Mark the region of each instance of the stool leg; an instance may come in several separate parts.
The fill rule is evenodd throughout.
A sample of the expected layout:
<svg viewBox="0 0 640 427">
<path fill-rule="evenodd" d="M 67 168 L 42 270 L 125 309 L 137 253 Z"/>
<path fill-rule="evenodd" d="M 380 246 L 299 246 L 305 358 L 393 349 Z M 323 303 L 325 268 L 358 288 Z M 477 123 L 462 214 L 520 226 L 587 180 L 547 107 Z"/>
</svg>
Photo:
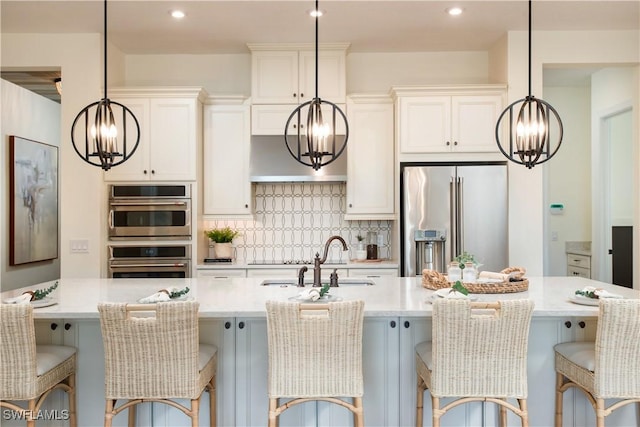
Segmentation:
<svg viewBox="0 0 640 427">
<path fill-rule="evenodd" d="M 127 409 L 128 413 L 128 426 L 130 427 L 134 427 L 136 426 L 137 404 L 131 406 Z"/>
<path fill-rule="evenodd" d="M 210 427 L 215 427 L 217 423 L 217 409 L 216 404 L 217 392 L 215 382 L 216 377 L 214 376 L 211 380 L 209 384 L 210 410 Z"/>
<path fill-rule="evenodd" d="M 520 407 L 522 413 L 521 417 L 522 421 L 522 427 L 528 427 L 529 425 L 528 413 L 527 400 L 525 399 L 518 399 Z M 506 427 L 506 423 L 505 426 Z"/>
<path fill-rule="evenodd" d="M 76 404 L 76 395 L 75 374 L 70 374 L 66 382 L 69 387 L 69 391 L 67 393 L 69 405 L 69 423 L 70 427 L 77 427 Z"/>
<path fill-rule="evenodd" d="M 198 427 L 199 425 L 199 418 L 200 396 L 196 399 L 192 399 L 191 402 L 191 423 L 192 427 Z"/>
<path fill-rule="evenodd" d="M 354 397 L 353 399 L 353 403 L 356 410 L 354 413 L 354 426 L 357 427 L 364 427 L 364 422 L 363 409 L 362 398 L 360 397 Z"/>
<path fill-rule="evenodd" d="M 507 410 L 504 406 L 499 404 L 499 426 L 502 427 L 506 427 L 507 425 Z"/>
<path fill-rule="evenodd" d="M 26 423 L 27 427 L 35 427 L 36 423 L 33 417 L 37 414 L 35 414 L 36 399 L 30 399 L 28 402 L 28 412 L 26 415 Z"/>
<path fill-rule="evenodd" d="M 112 423 L 113 413 L 113 409 L 115 402 L 114 400 L 110 399 L 106 399 L 105 414 L 104 427 L 111 427 Z"/>
<path fill-rule="evenodd" d="M 424 382 L 420 376 L 418 376 L 417 387 L 416 402 L 416 427 L 423 427 L 423 416 L 424 396 L 425 386 Z"/>
<path fill-rule="evenodd" d="M 432 419 L 433 417 L 432 426 L 435 427 L 440 427 L 440 419 L 441 415 L 440 406 L 440 399 L 431 395 L 432 405 L 432 410 L 433 414 Z"/>
<path fill-rule="evenodd" d="M 276 413 L 277 403 L 277 399 L 273 398 L 270 398 L 269 401 L 268 425 L 268 427 L 276 427 L 276 420 L 277 416 Z"/>
<path fill-rule="evenodd" d="M 564 384 L 564 376 L 560 373 L 556 373 L 556 386 L 555 409 L 555 427 L 562 427 L 563 419 L 563 393 L 561 389 Z"/>
<path fill-rule="evenodd" d="M 605 399 L 599 398 L 597 399 L 596 400 L 596 427 L 605 427 L 604 420 L 605 417 L 604 412 L 605 407 L 604 400 Z"/>
</svg>

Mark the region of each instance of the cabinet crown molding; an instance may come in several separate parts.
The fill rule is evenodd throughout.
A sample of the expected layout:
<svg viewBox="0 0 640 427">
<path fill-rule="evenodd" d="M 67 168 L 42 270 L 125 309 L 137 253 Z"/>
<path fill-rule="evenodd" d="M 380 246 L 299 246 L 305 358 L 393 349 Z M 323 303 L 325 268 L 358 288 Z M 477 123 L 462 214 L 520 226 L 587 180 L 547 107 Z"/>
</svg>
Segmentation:
<svg viewBox="0 0 640 427">
<path fill-rule="evenodd" d="M 315 43 L 248 43 L 247 46 L 251 51 L 280 51 L 303 50 L 311 50 L 315 49 Z M 351 43 L 319 43 L 319 50 L 339 50 L 346 51 L 349 47 Z"/>
<path fill-rule="evenodd" d="M 436 95 L 440 94 L 445 95 L 466 95 L 472 93 L 489 93 L 504 92 L 507 88 L 507 84 L 472 84 L 466 85 L 427 85 L 405 86 L 393 86 L 390 91 L 391 96 L 395 98 L 401 96 L 415 96 Z"/>
<path fill-rule="evenodd" d="M 393 103 L 393 98 L 387 93 L 355 93 L 353 94 L 349 94 L 347 98 L 347 102 L 356 104 L 383 103 Z"/>
<path fill-rule="evenodd" d="M 163 98 L 197 98 L 202 102 L 209 96 L 205 89 L 201 87 L 183 86 L 170 86 L 166 87 L 120 87 L 109 89 L 108 95 L 111 97 L 114 96 L 122 96 L 144 98 L 162 97 Z"/>
</svg>

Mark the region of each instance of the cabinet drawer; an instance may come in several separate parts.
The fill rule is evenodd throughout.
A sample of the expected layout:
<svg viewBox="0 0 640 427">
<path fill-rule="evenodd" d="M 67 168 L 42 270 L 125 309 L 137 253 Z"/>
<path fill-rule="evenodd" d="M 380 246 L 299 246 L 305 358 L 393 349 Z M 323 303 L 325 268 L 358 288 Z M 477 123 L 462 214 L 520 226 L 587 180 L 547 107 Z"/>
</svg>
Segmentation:
<svg viewBox="0 0 640 427">
<path fill-rule="evenodd" d="M 568 253 L 567 256 L 567 265 L 570 266 L 582 267 L 583 268 L 590 269 L 590 262 L 591 258 L 590 256 Z"/>
<path fill-rule="evenodd" d="M 371 268 L 369 269 L 349 269 L 349 277 L 366 277 L 370 278 L 381 277 L 398 277 L 398 269 L 378 268 Z"/>
<path fill-rule="evenodd" d="M 212 269 L 208 270 L 197 270 L 197 277 L 203 277 L 214 279 L 218 279 L 222 280 L 231 278 L 236 277 L 246 277 L 246 270 L 242 269 Z"/>
<path fill-rule="evenodd" d="M 567 273 L 570 276 L 574 276 L 586 278 L 590 278 L 590 269 L 586 268 L 572 266 L 568 266 Z"/>
</svg>

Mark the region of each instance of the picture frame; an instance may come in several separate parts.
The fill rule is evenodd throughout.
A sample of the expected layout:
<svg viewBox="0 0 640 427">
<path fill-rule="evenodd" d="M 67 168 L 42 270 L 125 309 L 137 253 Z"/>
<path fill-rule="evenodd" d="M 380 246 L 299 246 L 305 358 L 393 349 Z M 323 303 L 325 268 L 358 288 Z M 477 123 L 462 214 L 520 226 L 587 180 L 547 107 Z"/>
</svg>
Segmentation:
<svg viewBox="0 0 640 427">
<path fill-rule="evenodd" d="M 58 258 L 59 242 L 58 159 L 58 147 L 16 136 L 10 135 L 9 140 L 10 200 L 9 265 L 14 266 L 50 260 Z"/>
</svg>

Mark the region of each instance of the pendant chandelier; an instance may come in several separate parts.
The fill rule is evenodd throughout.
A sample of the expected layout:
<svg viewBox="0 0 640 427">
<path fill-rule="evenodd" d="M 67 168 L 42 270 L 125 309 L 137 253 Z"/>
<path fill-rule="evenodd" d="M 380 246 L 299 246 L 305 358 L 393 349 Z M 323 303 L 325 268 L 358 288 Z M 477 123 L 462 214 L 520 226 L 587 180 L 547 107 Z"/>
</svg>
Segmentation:
<svg viewBox="0 0 640 427">
<path fill-rule="evenodd" d="M 289 152 L 297 161 L 318 171 L 322 167 L 336 160 L 342 153 L 346 147 L 349 131 L 347 120 L 343 111 L 334 103 L 321 99 L 318 95 L 318 15 L 316 12 L 315 17 L 315 98 L 300 105 L 292 112 L 286 123 L 284 135 L 286 145 Z M 343 138 L 336 135 L 339 122 L 344 123 L 345 134 Z M 295 133 L 289 134 L 289 124 L 295 124 Z M 315 0 L 315 12 L 319 11 L 318 0 Z M 307 114 L 304 118 L 303 113 L 308 106 Z"/>
<path fill-rule="evenodd" d="M 531 93 L 531 48 L 532 32 L 531 27 L 532 1 L 529 0 L 528 59 L 528 96 L 509 105 L 501 114 L 496 124 L 496 141 L 501 152 L 511 161 L 525 166 L 530 169 L 536 165 L 547 161 L 553 157 L 560 147 L 563 137 L 563 127 L 562 122 L 556 110 L 548 103 L 540 99 L 535 98 Z M 502 134 L 503 119 L 508 120 L 508 136 L 506 142 L 501 142 L 500 138 Z M 552 139 L 552 128 L 558 132 L 556 139 Z M 517 114 L 513 114 L 515 109 L 520 104 Z"/>
<path fill-rule="evenodd" d="M 78 113 L 72 125 L 71 136 L 73 146 L 78 155 L 86 162 L 94 166 L 98 166 L 107 172 L 111 167 L 121 164 L 131 157 L 137 148 L 140 140 L 140 129 L 138 121 L 132 111 L 125 106 L 117 102 L 109 100 L 107 94 L 107 0 L 104 0 L 104 98 L 87 106 Z M 126 132 L 135 128 L 135 135 Z"/>
</svg>

